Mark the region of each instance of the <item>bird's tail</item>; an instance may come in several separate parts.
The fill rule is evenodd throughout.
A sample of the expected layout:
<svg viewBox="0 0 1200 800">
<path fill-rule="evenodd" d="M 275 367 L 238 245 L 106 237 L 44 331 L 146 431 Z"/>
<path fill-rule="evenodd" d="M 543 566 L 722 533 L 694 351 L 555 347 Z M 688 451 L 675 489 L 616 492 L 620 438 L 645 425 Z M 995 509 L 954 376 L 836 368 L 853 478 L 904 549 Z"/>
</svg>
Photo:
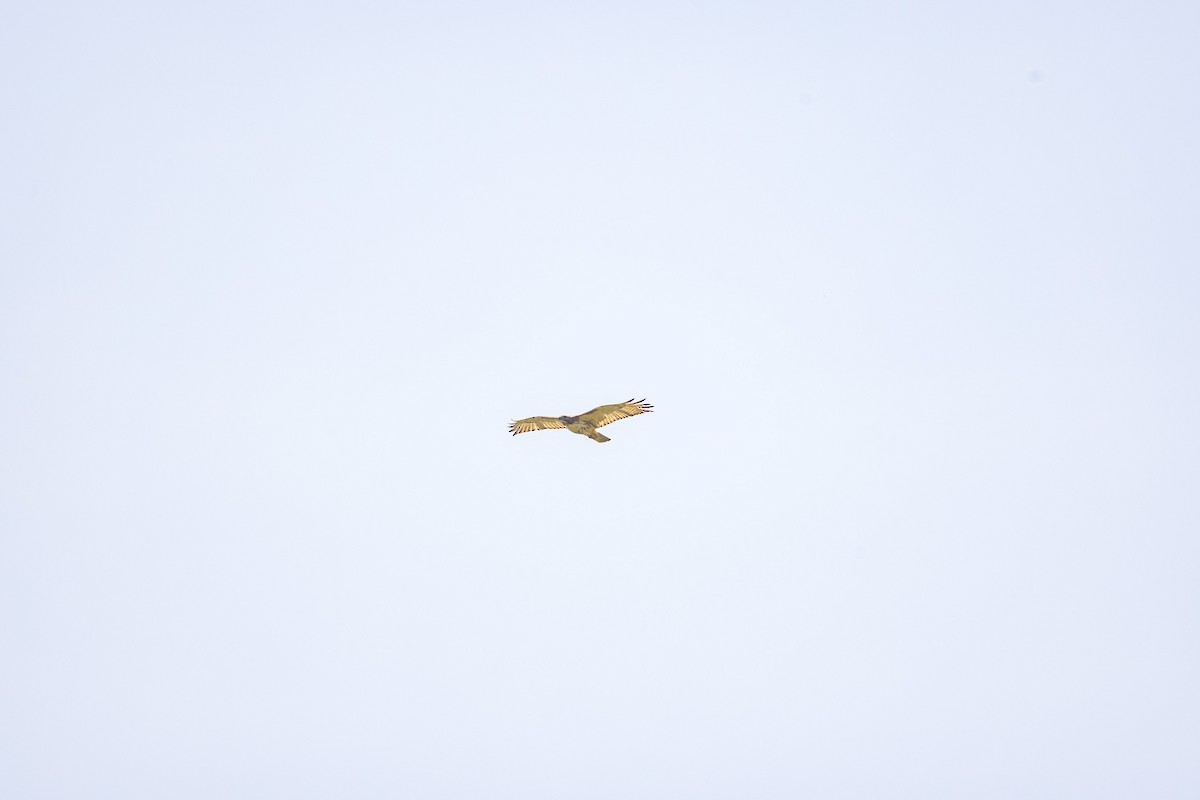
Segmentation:
<svg viewBox="0 0 1200 800">
<path fill-rule="evenodd" d="M 593 430 L 588 433 L 589 438 L 601 443 L 611 441 L 610 437 L 604 435 L 595 430 Z"/>
</svg>

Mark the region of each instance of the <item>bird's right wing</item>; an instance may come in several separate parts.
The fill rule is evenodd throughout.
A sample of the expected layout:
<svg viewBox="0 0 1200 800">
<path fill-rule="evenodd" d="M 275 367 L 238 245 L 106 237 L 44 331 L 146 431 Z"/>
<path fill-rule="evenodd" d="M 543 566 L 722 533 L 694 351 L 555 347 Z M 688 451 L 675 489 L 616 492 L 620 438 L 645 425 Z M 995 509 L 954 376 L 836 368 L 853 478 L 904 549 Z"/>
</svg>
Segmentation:
<svg viewBox="0 0 1200 800">
<path fill-rule="evenodd" d="M 588 423 L 598 428 L 629 417 L 651 412 L 654 406 L 643 401 L 630 400 L 622 403 L 600 406 L 580 415 L 580 420 Z"/>
<path fill-rule="evenodd" d="M 538 416 L 532 417 L 515 421 L 511 423 L 509 429 L 514 436 L 521 433 L 551 429 L 560 429 L 565 428 L 564 422 L 554 417 Z"/>
</svg>

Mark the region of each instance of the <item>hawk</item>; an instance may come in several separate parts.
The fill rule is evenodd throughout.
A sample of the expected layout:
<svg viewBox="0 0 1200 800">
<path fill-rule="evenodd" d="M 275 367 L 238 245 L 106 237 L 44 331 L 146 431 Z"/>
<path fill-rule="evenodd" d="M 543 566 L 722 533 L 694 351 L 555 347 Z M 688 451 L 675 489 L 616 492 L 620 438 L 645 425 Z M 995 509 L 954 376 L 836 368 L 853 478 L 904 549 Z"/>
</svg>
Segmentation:
<svg viewBox="0 0 1200 800">
<path fill-rule="evenodd" d="M 600 406 L 578 416 L 565 416 L 555 417 L 537 416 L 515 421 L 509 427 L 512 435 L 541 430 L 565 428 L 571 432 L 587 436 L 598 443 L 609 442 L 610 438 L 599 433 L 597 429 L 608 424 L 633 416 L 651 412 L 654 406 L 641 401 L 630 400 L 623 403 Z"/>
</svg>

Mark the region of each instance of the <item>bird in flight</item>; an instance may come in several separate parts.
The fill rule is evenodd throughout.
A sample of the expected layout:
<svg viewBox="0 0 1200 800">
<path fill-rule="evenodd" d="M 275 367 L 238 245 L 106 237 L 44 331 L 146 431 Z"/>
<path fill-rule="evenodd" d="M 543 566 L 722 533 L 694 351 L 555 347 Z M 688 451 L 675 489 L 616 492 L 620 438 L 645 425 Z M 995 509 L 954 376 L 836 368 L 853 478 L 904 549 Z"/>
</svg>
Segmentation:
<svg viewBox="0 0 1200 800">
<path fill-rule="evenodd" d="M 641 401 L 630 400 L 623 403 L 600 406 L 578 416 L 564 416 L 556 417 L 536 416 L 512 422 L 509 429 L 513 435 L 534 431 L 552 429 L 566 429 L 574 433 L 585 435 L 599 443 L 608 442 L 610 438 L 599 433 L 598 428 L 629 417 L 651 412 L 654 406 Z"/>
</svg>

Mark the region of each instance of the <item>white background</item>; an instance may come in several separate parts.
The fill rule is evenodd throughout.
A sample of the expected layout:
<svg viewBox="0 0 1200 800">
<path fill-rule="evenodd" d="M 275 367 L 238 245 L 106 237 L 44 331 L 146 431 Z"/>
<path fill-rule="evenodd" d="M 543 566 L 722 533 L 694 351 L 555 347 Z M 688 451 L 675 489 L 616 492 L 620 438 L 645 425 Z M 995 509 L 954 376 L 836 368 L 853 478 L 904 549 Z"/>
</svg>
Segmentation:
<svg viewBox="0 0 1200 800">
<path fill-rule="evenodd" d="M 1200 14 L 1191 3 L 196 3 L 45 3 L 8 7 L 0 35 L 0 792 L 8 798 L 1189 798 L 1200 796 L 1199 476 Z M 559 431 L 509 437 L 511 418 L 576 413 L 636 395 L 657 411 L 607 428 L 608 445 Z"/>
</svg>

